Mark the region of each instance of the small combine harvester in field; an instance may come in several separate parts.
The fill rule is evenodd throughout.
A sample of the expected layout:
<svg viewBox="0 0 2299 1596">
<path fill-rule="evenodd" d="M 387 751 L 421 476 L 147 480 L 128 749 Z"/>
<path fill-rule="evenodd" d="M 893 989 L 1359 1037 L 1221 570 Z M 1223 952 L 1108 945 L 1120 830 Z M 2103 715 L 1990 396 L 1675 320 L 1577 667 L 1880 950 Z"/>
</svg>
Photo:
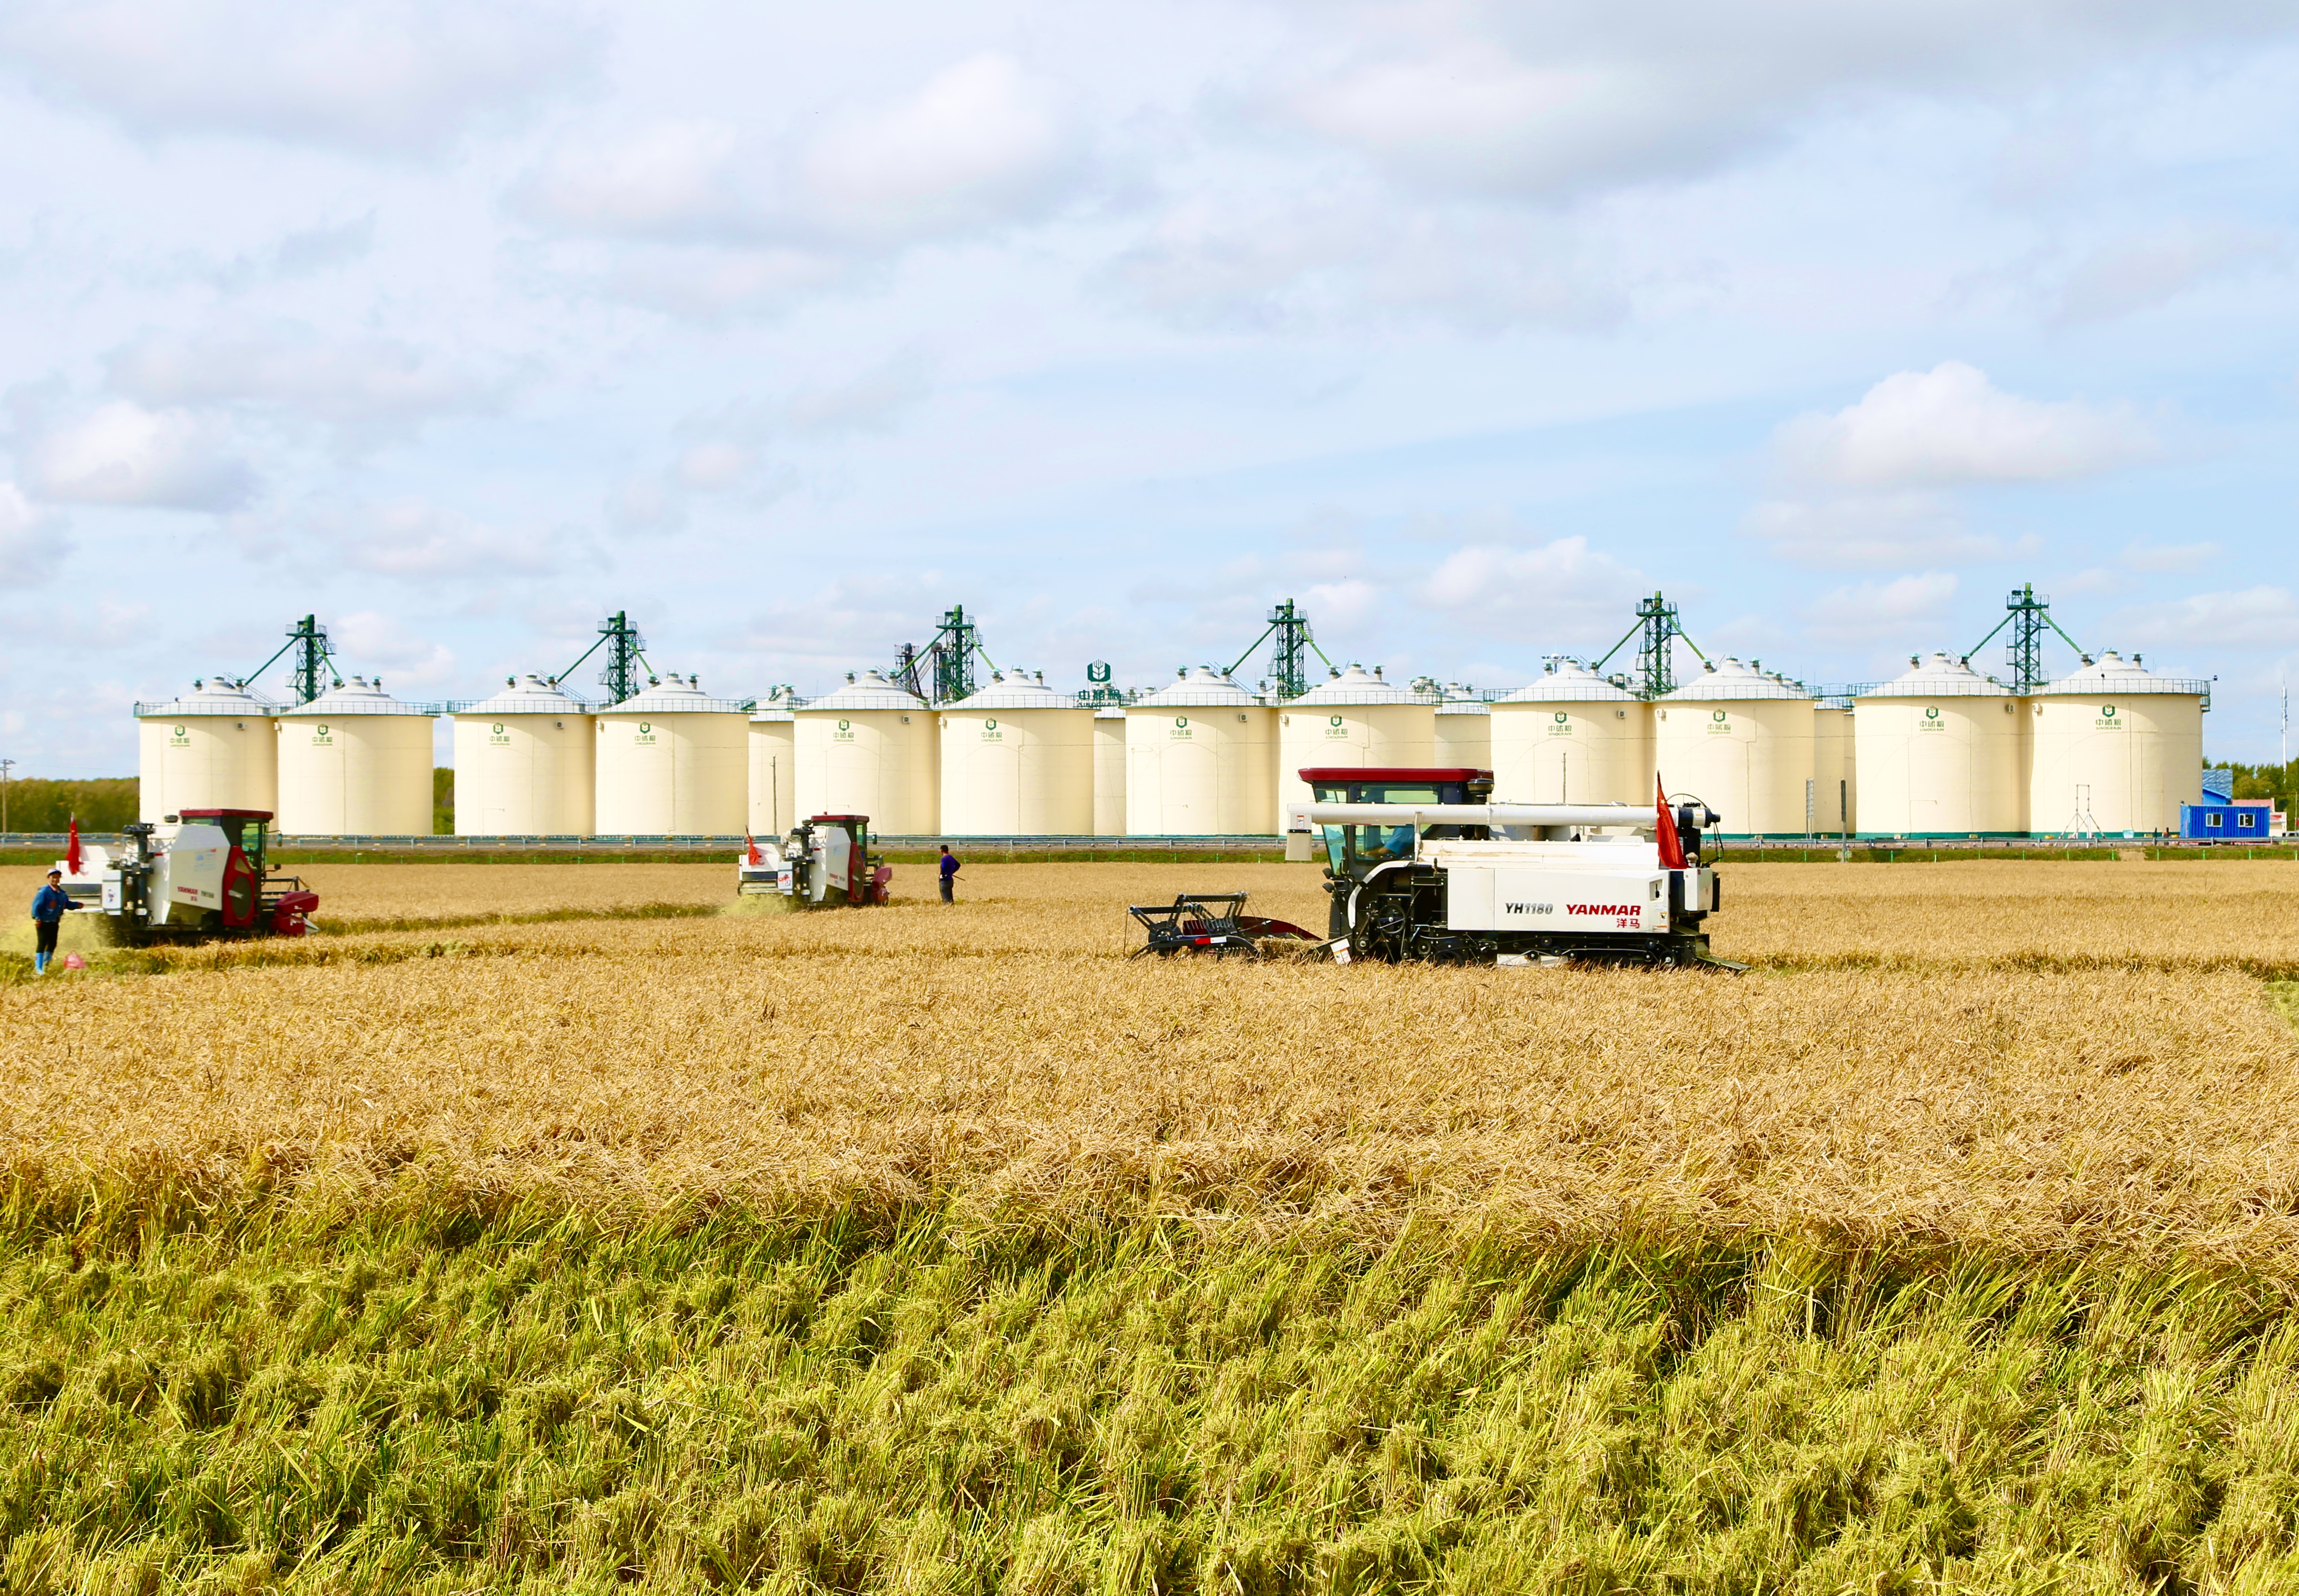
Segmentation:
<svg viewBox="0 0 2299 1596">
<path fill-rule="evenodd" d="M 116 860 L 102 844 L 73 845 L 71 856 L 57 862 L 65 892 L 81 905 L 100 907 L 111 924 L 112 939 L 129 947 L 160 942 L 305 935 L 320 898 L 296 877 L 270 874 L 266 865 L 266 826 L 270 812 L 237 809 L 188 809 L 159 822 L 125 825 L 126 849 Z"/>
<path fill-rule="evenodd" d="M 737 898 L 759 898 L 757 906 L 770 912 L 791 912 L 816 906 L 883 904 L 888 901 L 892 872 L 881 859 L 869 855 L 868 817 L 851 815 L 819 815 L 798 825 L 781 839 L 748 840 L 737 862 Z"/>
<path fill-rule="evenodd" d="M 1712 956 L 1702 922 L 1720 906 L 1717 875 L 1701 862 L 1703 835 L 1719 818 L 1697 800 L 1672 801 L 1657 791 L 1655 806 L 1492 804 L 1490 773 L 1463 769 L 1311 768 L 1299 772 L 1315 798 L 1287 812 L 1287 857 L 1303 861 L 1323 856 L 1331 905 L 1327 945 L 1334 959 L 1518 964 L 1573 961 L 1745 968 Z"/>
</svg>

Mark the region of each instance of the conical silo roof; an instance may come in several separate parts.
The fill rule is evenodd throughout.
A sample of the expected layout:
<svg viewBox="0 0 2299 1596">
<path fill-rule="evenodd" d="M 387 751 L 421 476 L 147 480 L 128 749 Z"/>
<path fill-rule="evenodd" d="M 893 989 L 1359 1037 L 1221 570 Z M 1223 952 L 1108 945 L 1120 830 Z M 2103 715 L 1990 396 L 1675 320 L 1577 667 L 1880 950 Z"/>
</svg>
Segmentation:
<svg viewBox="0 0 2299 1596">
<path fill-rule="evenodd" d="M 378 679 L 373 682 L 356 675 L 321 696 L 303 705 L 277 712 L 283 716 L 342 719 L 352 715 L 429 715 L 430 710 L 396 699 L 384 690 Z"/>
<path fill-rule="evenodd" d="M 1389 684 L 1354 661 L 1346 669 L 1289 702 L 1289 707 L 1316 707 L 1325 706 L 1340 707 L 1415 703 L 1426 701 L 1408 688 Z"/>
<path fill-rule="evenodd" d="M 1911 668 L 1896 678 L 1861 692 L 1861 698 L 1935 698 L 1956 696 L 2008 697 L 2011 690 L 1974 672 L 1966 661 L 1936 651 L 1928 659 L 1912 660 Z"/>
<path fill-rule="evenodd" d="M 851 714 L 889 710 L 911 711 L 925 709 L 925 701 L 875 669 L 851 677 L 846 686 L 800 706 L 807 713 Z"/>
<path fill-rule="evenodd" d="M 1203 665 L 1179 674 L 1175 681 L 1136 701 L 1139 707 L 1252 707 L 1258 703 L 1252 694 L 1224 674 Z"/>
<path fill-rule="evenodd" d="M 610 707 L 612 713 L 618 715 L 636 714 L 659 715 L 686 713 L 748 713 L 737 703 L 710 697 L 701 690 L 698 681 L 683 677 L 676 673 L 668 673 L 635 697 Z"/>
<path fill-rule="evenodd" d="M 1032 709 L 1075 709 L 1083 707 L 1075 698 L 1048 688 L 1017 669 L 998 674 L 990 683 L 950 707 L 955 712 L 1008 711 Z"/>
<path fill-rule="evenodd" d="M 1559 661 L 1545 676 L 1500 699 L 1499 703 L 1594 701 L 1616 702 L 1635 700 L 1636 695 L 1596 673 L 1586 666 L 1570 659 Z"/>
<path fill-rule="evenodd" d="M 1733 701 L 1809 699 L 1813 696 L 1805 689 L 1774 674 L 1763 672 L 1730 657 L 1709 667 L 1703 674 L 1664 697 L 1666 701 Z"/>
<path fill-rule="evenodd" d="M 180 718 L 196 716 L 244 716 L 264 715 L 278 713 L 282 707 L 260 699 L 244 687 L 220 678 L 212 681 L 195 682 L 192 690 L 163 703 L 138 705 L 137 715 L 149 718 Z"/>
<path fill-rule="evenodd" d="M 2126 696 L 2151 693 L 2195 694 L 2199 690 L 2197 683 L 2164 678 L 2145 668 L 2136 660 L 2125 660 L 2112 649 L 2068 675 L 2053 682 L 2040 690 L 2046 694 L 2090 697 L 2105 695 Z"/>
<path fill-rule="evenodd" d="M 593 707 L 565 692 L 555 684 L 531 673 L 523 679 L 510 678 L 504 689 L 487 699 L 474 703 L 458 713 L 473 716 L 532 715 L 569 715 L 590 713 Z"/>
</svg>

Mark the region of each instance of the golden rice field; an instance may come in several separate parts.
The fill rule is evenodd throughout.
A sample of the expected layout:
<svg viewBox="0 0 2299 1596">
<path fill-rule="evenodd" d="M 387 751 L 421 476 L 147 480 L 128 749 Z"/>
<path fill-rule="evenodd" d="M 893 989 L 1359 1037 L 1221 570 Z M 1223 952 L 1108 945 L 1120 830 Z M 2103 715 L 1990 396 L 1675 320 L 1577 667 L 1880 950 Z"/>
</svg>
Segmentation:
<svg viewBox="0 0 2299 1596">
<path fill-rule="evenodd" d="M 1750 975 L 1128 963 L 1136 935 L 1122 907 L 1189 888 L 1248 887 L 1258 909 L 1322 925 L 1323 899 L 1308 866 L 972 865 L 957 907 L 921 900 L 925 867 L 899 867 L 893 906 L 794 916 L 563 921 L 357 932 L 176 958 L 162 975 L 97 972 L 0 987 L 0 1155 L 19 1178 L 55 1184 L 167 1173 L 224 1189 L 279 1180 L 356 1191 L 417 1170 L 469 1189 L 555 1192 L 652 1208 L 706 1195 L 826 1207 L 859 1198 L 1248 1214 L 1276 1225 L 1310 1217 L 1382 1230 L 1421 1212 L 1574 1242 L 1626 1234 L 1807 1233 L 1831 1240 L 2179 1248 L 2260 1264 L 2299 1263 L 2299 1045 L 2261 976 L 2299 972 L 2299 868 L 2285 863 L 1747 866 L 1728 871 L 1718 951 L 1756 964 Z M 725 895 L 724 866 L 361 866 L 310 871 L 336 925 L 701 901 Z"/>
</svg>

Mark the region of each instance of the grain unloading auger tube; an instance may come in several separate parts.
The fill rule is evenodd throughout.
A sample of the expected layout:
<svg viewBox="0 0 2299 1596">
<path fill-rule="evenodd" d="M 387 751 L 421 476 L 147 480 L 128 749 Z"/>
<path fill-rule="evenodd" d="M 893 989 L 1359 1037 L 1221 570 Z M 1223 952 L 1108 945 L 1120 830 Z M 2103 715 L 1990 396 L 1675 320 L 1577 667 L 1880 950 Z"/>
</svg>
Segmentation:
<svg viewBox="0 0 2299 1596">
<path fill-rule="evenodd" d="M 1334 959 L 1518 964 L 1571 961 L 1742 968 L 1713 956 L 1703 924 L 1720 906 L 1719 881 L 1700 857 L 1705 835 L 1720 819 L 1697 798 L 1671 798 L 1656 790 L 1655 806 L 1489 803 L 1490 775 L 1481 771 L 1312 769 L 1300 772 L 1315 800 L 1290 806 L 1287 818 L 1288 859 L 1324 858 L 1330 906 L 1327 945 Z"/>
</svg>

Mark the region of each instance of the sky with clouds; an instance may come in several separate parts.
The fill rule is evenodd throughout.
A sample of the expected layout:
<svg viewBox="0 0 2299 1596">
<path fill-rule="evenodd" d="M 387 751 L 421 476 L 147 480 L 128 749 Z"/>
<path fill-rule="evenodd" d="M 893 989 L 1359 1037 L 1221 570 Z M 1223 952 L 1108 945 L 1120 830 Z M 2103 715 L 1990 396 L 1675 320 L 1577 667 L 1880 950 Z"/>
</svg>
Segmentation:
<svg viewBox="0 0 2299 1596">
<path fill-rule="evenodd" d="M 305 612 L 329 625 L 343 663 L 411 698 L 480 697 L 510 672 L 560 670 L 615 608 L 642 624 L 652 663 L 728 694 L 826 690 L 967 604 L 995 658 L 1079 687 L 1091 659 L 1140 684 L 1243 651 L 1273 600 L 1299 600 L 1330 655 L 1498 688 L 1616 641 L 1639 593 L 1665 590 L 1697 642 L 1819 683 L 1888 676 L 1915 650 L 1970 649 L 2031 581 L 2079 641 L 2216 682 L 2208 752 L 2275 757 L 2280 676 L 2299 653 L 2293 533 L 2299 517 L 2299 0 L 1147 0 L 1127 6 L 982 0 L 814 5 L 16 0 L 0 10 L 0 749 L 27 775 L 132 771 L 131 701 L 256 666 Z"/>
</svg>

